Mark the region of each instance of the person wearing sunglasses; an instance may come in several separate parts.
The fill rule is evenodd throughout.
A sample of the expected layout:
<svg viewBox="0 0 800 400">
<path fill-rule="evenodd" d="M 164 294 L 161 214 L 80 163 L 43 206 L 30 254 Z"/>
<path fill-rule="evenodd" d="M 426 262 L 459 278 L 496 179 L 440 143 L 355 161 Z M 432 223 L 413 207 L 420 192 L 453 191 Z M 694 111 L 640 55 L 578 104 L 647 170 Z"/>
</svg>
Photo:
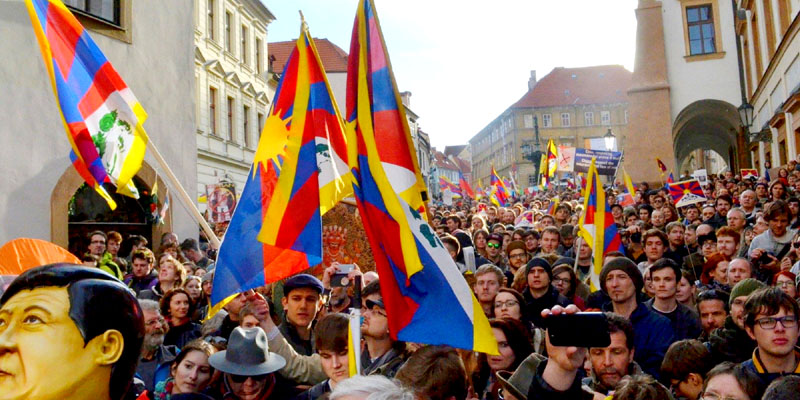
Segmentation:
<svg viewBox="0 0 800 400">
<path fill-rule="evenodd" d="M 503 234 L 493 233 L 488 236 L 486 244 L 486 257 L 490 263 L 496 265 L 502 270 L 507 270 L 507 261 L 502 250 L 503 244 Z"/>
<path fill-rule="evenodd" d="M 748 298 L 745 304 L 745 329 L 749 336 L 756 341 L 757 347 L 751 359 L 744 362 L 743 366 L 758 376 L 764 387 L 768 386 L 773 380 L 783 375 L 790 374 L 795 375 L 800 374 L 800 353 L 796 348 L 798 337 L 798 316 L 800 312 L 796 301 L 777 287 L 769 287 L 753 292 Z"/>
<path fill-rule="evenodd" d="M 208 359 L 210 366 L 222 372 L 223 378 L 218 390 L 225 395 L 216 397 L 234 400 L 261 400 L 290 398 L 292 394 L 286 393 L 287 385 L 276 384 L 277 380 L 276 372 L 285 366 L 286 360 L 276 353 L 270 352 L 266 333 L 259 327 L 244 329 L 237 326 L 231 333 L 226 350 L 212 354 Z"/>
</svg>

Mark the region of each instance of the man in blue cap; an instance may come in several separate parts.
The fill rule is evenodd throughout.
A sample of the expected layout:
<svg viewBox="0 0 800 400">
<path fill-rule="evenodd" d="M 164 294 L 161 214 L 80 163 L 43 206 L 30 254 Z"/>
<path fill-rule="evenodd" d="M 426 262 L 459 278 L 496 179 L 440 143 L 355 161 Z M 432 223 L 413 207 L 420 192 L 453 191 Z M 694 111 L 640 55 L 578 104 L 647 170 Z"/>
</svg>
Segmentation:
<svg viewBox="0 0 800 400">
<path fill-rule="evenodd" d="M 284 285 L 284 296 L 281 301 L 284 311 L 284 320 L 279 327 L 280 331 L 297 353 L 307 356 L 314 354 L 312 334 L 312 328 L 317 314 L 322 307 L 321 295 L 323 288 L 322 282 L 314 276 L 306 274 L 298 274 L 287 279 Z"/>
</svg>

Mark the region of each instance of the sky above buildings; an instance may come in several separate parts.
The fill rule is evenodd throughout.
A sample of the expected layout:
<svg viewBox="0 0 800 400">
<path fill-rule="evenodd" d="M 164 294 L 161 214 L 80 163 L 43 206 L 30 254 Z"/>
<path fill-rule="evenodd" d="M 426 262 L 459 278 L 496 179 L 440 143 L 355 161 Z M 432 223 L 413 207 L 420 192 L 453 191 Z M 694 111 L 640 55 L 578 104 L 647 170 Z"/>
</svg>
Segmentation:
<svg viewBox="0 0 800 400">
<path fill-rule="evenodd" d="M 399 89 L 412 92 L 411 108 L 418 116 L 421 129 L 430 134 L 432 145 L 440 149 L 447 145 L 464 144 L 526 92 L 530 70 L 536 70 L 539 80 L 555 67 L 577 67 L 618 63 L 633 71 L 636 23 L 634 11 L 637 0 L 498 0 L 494 1 L 460 0 L 374 0 Z M 313 37 L 327 38 L 348 52 L 353 23 L 358 0 L 262 0 L 277 19 L 269 25 L 268 42 L 292 40 L 298 36 L 300 25 L 298 10 L 302 10 Z"/>
</svg>

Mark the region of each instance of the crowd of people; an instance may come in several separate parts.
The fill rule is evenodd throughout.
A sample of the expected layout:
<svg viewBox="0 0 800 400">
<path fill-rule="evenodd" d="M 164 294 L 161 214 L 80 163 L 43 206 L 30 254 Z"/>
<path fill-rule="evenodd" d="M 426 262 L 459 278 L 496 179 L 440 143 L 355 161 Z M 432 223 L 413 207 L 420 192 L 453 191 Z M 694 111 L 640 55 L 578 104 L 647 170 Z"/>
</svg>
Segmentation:
<svg viewBox="0 0 800 400">
<path fill-rule="evenodd" d="M 617 205 L 617 189 L 609 186 L 605 192 L 625 250 L 605 254 L 599 274 L 594 269 L 592 245 L 581 238 L 579 222 L 583 206 L 580 190 L 550 190 L 522 196 L 505 208 L 484 200 L 448 206 L 437 204 L 430 206 L 429 221 L 471 288 L 490 324 L 500 354 L 484 354 L 462 349 L 397 341 L 391 335 L 375 266 L 356 266 L 348 274 L 349 287 L 330 284 L 340 265 L 329 266 L 319 277 L 304 273 L 236 296 L 222 311 L 207 319 L 215 269 L 212 249 L 192 238 L 180 241 L 175 233 L 165 234 L 157 247 L 138 235 L 124 239 L 118 232 L 90 232 L 83 264 L 110 273 L 136 295 L 142 314 L 145 334 L 128 398 L 173 399 L 187 398 L 260 400 L 267 399 L 606 399 L 789 399 L 800 393 L 800 368 L 797 277 L 800 263 L 800 171 L 782 170 L 777 179 L 742 179 L 729 172 L 711 178 L 703 190 L 708 201 L 675 209 L 668 190 L 640 184 L 630 206 Z M 603 312 L 611 341 L 607 347 L 583 348 L 552 345 L 548 332 L 548 317 L 585 311 Z M 362 311 L 361 374 L 351 378 L 348 333 L 351 309 L 358 307 Z M 362 282 L 360 305 L 353 296 L 353 281 Z"/>
</svg>

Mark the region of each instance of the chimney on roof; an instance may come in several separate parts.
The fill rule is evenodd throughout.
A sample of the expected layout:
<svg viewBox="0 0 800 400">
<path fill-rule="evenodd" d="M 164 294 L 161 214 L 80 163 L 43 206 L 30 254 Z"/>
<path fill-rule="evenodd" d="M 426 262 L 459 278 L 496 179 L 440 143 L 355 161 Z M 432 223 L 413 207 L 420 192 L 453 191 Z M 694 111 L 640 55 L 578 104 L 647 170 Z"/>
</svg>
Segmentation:
<svg viewBox="0 0 800 400">
<path fill-rule="evenodd" d="M 535 86 L 537 83 L 536 70 L 531 70 L 530 78 L 529 79 L 528 86 L 529 90 L 532 90 Z"/>
<path fill-rule="evenodd" d="M 405 91 L 400 93 L 401 100 L 403 104 L 404 105 L 408 108 L 410 108 L 410 100 L 412 93 L 409 91 Z"/>
</svg>

